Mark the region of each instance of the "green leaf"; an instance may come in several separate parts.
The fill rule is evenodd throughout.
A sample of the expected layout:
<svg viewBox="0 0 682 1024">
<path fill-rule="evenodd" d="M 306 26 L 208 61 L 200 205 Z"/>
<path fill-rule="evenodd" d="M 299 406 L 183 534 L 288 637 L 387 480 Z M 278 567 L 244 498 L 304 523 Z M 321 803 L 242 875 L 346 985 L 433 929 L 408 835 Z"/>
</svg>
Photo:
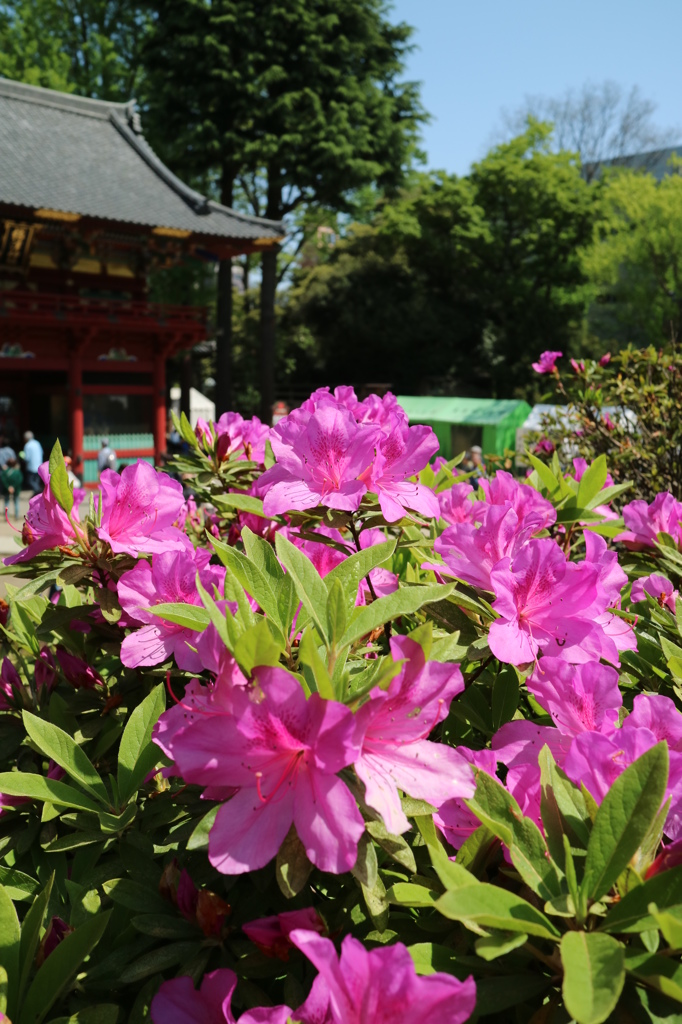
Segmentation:
<svg viewBox="0 0 682 1024">
<path fill-rule="evenodd" d="M 4 887 L 0 885 L 0 966 L 4 968 L 7 973 L 8 981 L 8 1000 L 9 1014 L 14 1016 L 18 998 L 21 935 L 19 921 L 11 899 Z"/>
<path fill-rule="evenodd" d="M 562 989 L 565 1004 L 568 1011 L 578 1024 L 603 1024 L 616 1006 L 625 981 L 625 958 L 623 945 L 606 934 L 569 931 L 562 938 L 560 948 L 564 973 Z"/>
<path fill-rule="evenodd" d="M 525 933 L 511 933 L 494 931 L 489 935 L 477 939 L 474 944 L 478 956 L 487 961 L 491 961 L 520 947 L 529 939 Z"/>
<path fill-rule="evenodd" d="M 561 889 L 556 870 L 550 858 L 545 840 L 535 822 L 525 817 L 516 801 L 499 781 L 486 773 L 479 770 L 476 774 L 476 790 L 474 796 L 465 802 L 479 820 L 507 846 L 513 863 L 522 878 L 530 888 L 545 901 L 560 895 Z"/>
<path fill-rule="evenodd" d="M 599 493 L 606 482 L 608 470 L 606 457 L 603 453 L 595 459 L 593 463 L 589 466 L 583 475 L 579 483 L 576 502 L 577 506 L 583 509 L 587 509 L 590 503 Z"/>
<path fill-rule="evenodd" d="M 216 805 L 209 810 L 201 819 L 191 834 L 187 842 L 187 851 L 201 850 L 208 850 L 209 834 L 215 821 L 220 806 Z"/>
<path fill-rule="evenodd" d="M 333 649 L 338 646 L 346 628 L 346 600 L 343 587 L 338 578 L 329 583 L 327 579 L 328 595 L 326 613 L 330 642 Z"/>
<path fill-rule="evenodd" d="M 26 731 L 41 753 L 52 759 L 59 765 L 94 798 L 106 806 L 111 805 L 110 797 L 102 780 L 82 748 L 65 732 L 56 726 L 24 710 L 22 715 Z"/>
<path fill-rule="evenodd" d="M 200 606 L 181 603 L 160 603 L 146 609 L 150 613 L 164 620 L 194 631 L 202 632 L 210 624 L 210 617 L 206 609 Z"/>
<path fill-rule="evenodd" d="M 317 691 L 324 699 L 331 700 L 335 699 L 334 687 L 327 667 L 319 652 L 317 638 L 313 627 L 309 625 L 304 632 L 299 643 L 299 659 L 302 665 L 306 666 L 311 670 Z"/>
<path fill-rule="evenodd" d="M 157 890 L 146 885 L 126 878 L 113 878 L 102 883 L 102 889 L 115 903 L 139 913 L 160 913 L 168 910 L 168 905 L 159 894 Z"/>
<path fill-rule="evenodd" d="M 183 941 L 166 944 L 136 958 L 132 964 L 124 968 L 118 976 L 118 980 L 121 984 L 128 985 L 134 984 L 151 975 L 156 974 L 178 964 L 185 964 L 197 953 L 197 941 Z M 20 1024 L 24 1024 L 23 1020 Z"/>
<path fill-rule="evenodd" d="M 225 493 L 212 495 L 211 501 L 219 508 L 236 509 L 265 518 L 263 510 L 263 503 L 262 499 L 248 494 L 236 492 Z"/>
<path fill-rule="evenodd" d="M 600 924 L 600 930 L 617 933 L 639 932 L 655 927 L 655 922 L 648 912 L 649 904 L 655 904 L 661 911 L 682 904 L 682 865 L 654 876 L 643 883 L 634 887 L 618 902 L 613 905 L 606 917 Z"/>
<path fill-rule="evenodd" d="M 382 821 L 368 821 L 365 829 L 391 858 L 412 873 L 416 873 L 417 869 L 413 852 L 410 846 L 402 836 L 390 835 Z"/>
<path fill-rule="evenodd" d="M 667 910 L 659 910 L 655 904 L 651 903 L 648 907 L 648 911 L 651 917 L 655 920 L 657 925 L 670 947 L 677 950 L 682 949 L 682 907 L 674 907 Z"/>
<path fill-rule="evenodd" d="M 304 847 L 296 832 L 293 823 L 277 855 L 276 862 L 276 876 L 279 887 L 285 897 L 292 898 L 299 894 L 305 886 L 312 871 L 313 867 L 308 858 Z"/>
<path fill-rule="evenodd" d="M 124 805 L 136 791 L 146 776 L 163 756 L 161 750 L 151 739 L 153 728 L 165 708 L 165 694 L 163 684 L 158 684 L 133 711 L 128 720 L 121 739 L 118 756 L 118 770 L 117 779 L 120 801 Z"/>
<path fill-rule="evenodd" d="M 512 666 L 507 666 L 501 670 L 497 676 L 493 685 L 492 704 L 493 726 L 496 731 L 513 718 L 518 706 L 520 693 L 518 677 Z"/>
<path fill-rule="evenodd" d="M 435 908 L 448 919 L 460 921 L 467 928 L 479 934 L 485 934 L 486 929 L 526 933 L 548 939 L 559 940 L 559 933 L 553 923 L 541 912 L 525 900 L 509 891 L 487 883 L 476 883 L 469 886 L 461 886 L 440 896 Z"/>
<path fill-rule="evenodd" d="M 549 468 L 535 456 L 529 452 L 526 452 L 526 456 L 536 472 L 542 484 L 552 496 L 560 489 L 559 481 Z"/>
<path fill-rule="evenodd" d="M 326 613 L 328 594 L 327 586 L 312 563 L 304 553 L 280 533 L 276 533 L 275 542 L 277 554 L 294 583 L 298 597 L 314 622 L 322 639 L 329 647 L 329 636 L 327 630 Z"/>
<path fill-rule="evenodd" d="M 108 912 L 94 916 L 64 938 L 40 967 L 26 995 L 19 1020 L 19 1024 L 40 1024 L 59 997 L 67 990 L 83 961 L 102 938 L 110 917 L 110 910 Z"/>
<path fill-rule="evenodd" d="M 454 588 L 454 584 L 402 587 L 392 594 L 374 601 L 369 605 L 358 609 L 352 619 L 341 641 L 341 646 L 348 646 L 371 632 L 380 626 L 402 615 L 412 614 L 429 603 L 441 600 L 449 595 Z"/>
<path fill-rule="evenodd" d="M 258 565 L 254 559 L 246 556 L 232 547 L 212 538 L 212 544 L 223 563 L 237 580 L 245 591 L 253 597 L 268 616 L 281 626 L 278 603 L 276 593 L 277 577 L 268 576 L 265 568 Z M 252 552 L 259 553 L 252 540 L 250 546 Z"/>
<path fill-rule="evenodd" d="M 256 666 L 279 666 L 282 649 L 273 636 L 267 620 L 260 616 L 260 621 L 254 626 L 242 633 L 235 644 L 234 656 L 248 678 L 253 670 Z"/>
<path fill-rule="evenodd" d="M 468 886 L 475 883 L 476 879 L 467 869 L 456 862 L 450 861 L 436 831 L 432 816 L 424 814 L 415 816 L 415 822 L 427 847 L 432 864 L 442 885 L 447 889 L 455 890 L 462 886 Z"/>
<path fill-rule="evenodd" d="M 13 901 L 29 900 L 35 895 L 39 888 L 39 884 L 37 880 L 15 868 L 0 865 L 0 883 Z"/>
<path fill-rule="evenodd" d="M 656 817 L 665 794 L 668 776 L 668 751 L 666 742 L 660 742 L 637 759 L 615 780 L 598 809 L 588 844 L 581 894 L 589 900 L 597 900 L 608 893 L 639 847 Z"/>
<path fill-rule="evenodd" d="M 88 811 L 99 812 L 98 804 L 72 787 L 60 781 L 48 779 L 36 774 L 25 772 L 5 772 L 0 774 L 0 792 L 6 795 L 15 796 L 22 796 L 44 802 L 51 803 L 59 807 L 69 807 Z"/>
<path fill-rule="evenodd" d="M 68 515 L 72 510 L 74 502 L 73 493 L 69 483 L 63 455 L 59 439 L 57 439 L 52 449 L 49 460 L 50 484 L 50 490 L 59 505 Z"/>
<path fill-rule="evenodd" d="M 23 921 L 21 932 L 20 957 L 21 970 L 18 981 L 17 1006 L 20 1006 L 33 967 L 33 963 L 39 944 L 41 931 L 52 891 L 54 876 L 53 872 L 44 888 L 34 900 Z"/>
<path fill-rule="evenodd" d="M 379 933 L 385 932 L 388 924 L 390 909 L 390 905 L 387 892 L 381 876 L 377 875 L 372 886 L 361 883 L 361 887 L 366 906 L 376 929 Z"/>
<path fill-rule="evenodd" d="M 383 564 L 389 560 L 395 551 L 396 541 L 391 539 L 355 553 L 351 555 L 332 569 L 324 579 L 329 589 L 336 579 L 342 584 L 344 590 L 352 597 L 351 606 L 354 604 L 360 579 L 367 576 L 371 570 Z"/>
<path fill-rule="evenodd" d="M 433 908 L 438 900 L 443 895 L 438 891 L 419 884 L 399 882 L 393 885 L 388 891 L 387 896 L 389 903 L 400 906 Z"/>
</svg>

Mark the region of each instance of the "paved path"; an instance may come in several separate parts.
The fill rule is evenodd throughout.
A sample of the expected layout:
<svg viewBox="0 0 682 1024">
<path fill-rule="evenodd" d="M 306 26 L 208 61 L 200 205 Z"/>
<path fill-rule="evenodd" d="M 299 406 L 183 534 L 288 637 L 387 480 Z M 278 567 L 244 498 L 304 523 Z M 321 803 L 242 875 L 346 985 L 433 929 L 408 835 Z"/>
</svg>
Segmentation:
<svg viewBox="0 0 682 1024">
<path fill-rule="evenodd" d="M 24 515 L 28 507 L 28 502 L 31 492 L 27 490 L 22 492 L 20 500 L 20 518 L 18 522 L 14 520 L 13 511 L 13 503 L 10 509 L 10 526 L 6 521 L 4 513 L 4 505 L 0 500 L 0 559 L 15 553 L 18 549 L 14 539 L 17 535 L 12 527 L 21 530 Z M 27 582 L 0 575 L 0 598 L 6 594 L 5 585 L 8 581 L 14 585 Z"/>
</svg>

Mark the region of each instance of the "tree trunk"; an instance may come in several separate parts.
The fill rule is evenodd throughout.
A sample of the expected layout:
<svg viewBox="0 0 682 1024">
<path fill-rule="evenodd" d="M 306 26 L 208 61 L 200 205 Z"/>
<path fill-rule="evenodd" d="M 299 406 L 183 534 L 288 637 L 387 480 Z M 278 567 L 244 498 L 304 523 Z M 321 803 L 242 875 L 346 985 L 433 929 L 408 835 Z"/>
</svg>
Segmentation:
<svg viewBox="0 0 682 1024">
<path fill-rule="evenodd" d="M 262 278 L 260 294 L 260 303 L 261 381 L 261 420 L 270 426 L 272 420 L 272 411 L 275 400 L 275 383 L 274 370 L 276 333 L 275 300 L 277 269 L 277 255 L 280 247 L 276 245 L 262 253 Z"/>
<path fill-rule="evenodd" d="M 277 256 L 280 250 L 279 245 L 275 244 L 262 252 L 262 277 L 260 294 L 261 392 L 261 420 L 271 426 L 273 406 L 275 401 L 275 355 L 276 333 L 275 302 L 277 283 Z M 268 167 L 267 203 L 265 217 L 271 220 L 281 220 L 282 194 L 278 168 Z"/>
<path fill-rule="evenodd" d="M 219 261 L 217 289 L 216 348 L 216 368 L 215 413 L 217 419 L 223 412 L 231 411 L 233 402 L 232 385 L 232 329 L 233 307 L 232 274 L 232 258 L 226 258 Z M 225 166 L 222 171 L 221 192 L 221 204 L 232 207 L 233 198 L 233 177 Z"/>
</svg>

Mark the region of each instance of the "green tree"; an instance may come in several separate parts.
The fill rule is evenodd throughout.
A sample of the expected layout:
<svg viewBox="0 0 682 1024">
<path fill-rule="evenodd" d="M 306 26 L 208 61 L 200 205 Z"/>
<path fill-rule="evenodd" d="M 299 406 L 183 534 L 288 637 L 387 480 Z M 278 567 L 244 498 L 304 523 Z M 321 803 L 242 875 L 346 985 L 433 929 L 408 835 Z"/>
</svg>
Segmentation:
<svg viewBox="0 0 682 1024">
<path fill-rule="evenodd" d="M 658 182 L 651 174 L 622 169 L 611 173 L 606 179 L 602 214 L 595 230 L 594 242 L 585 249 L 583 267 L 597 291 L 590 318 L 593 329 L 609 343 L 661 344 L 672 339 L 679 340 L 682 329 L 682 176 L 675 172 Z"/>
<path fill-rule="evenodd" d="M 543 348 L 578 348 L 588 286 L 580 262 L 579 247 L 590 240 L 600 185 L 589 186 L 581 177 L 579 164 L 571 154 L 549 151 L 550 127 L 533 123 L 522 136 L 492 150 L 464 180 L 442 174 L 416 175 L 398 197 L 379 205 L 370 225 L 355 229 L 326 262 L 299 276 L 290 301 L 290 316 L 310 326 L 327 358 L 326 366 L 331 378 L 339 379 L 344 366 L 362 367 L 369 381 L 390 381 L 398 388 L 487 393 L 503 397 L 532 393 L 531 360 Z"/>
<path fill-rule="evenodd" d="M 579 161 L 570 152 L 551 152 L 551 126 L 530 120 L 527 130 L 515 139 L 498 146 L 472 169 L 470 180 L 489 229 L 487 235 L 474 245 L 479 267 L 477 291 L 488 322 L 484 350 L 493 395 L 523 394 L 529 385 L 531 357 L 547 347 L 570 351 L 580 334 L 587 295 L 579 251 L 591 238 L 597 209 L 598 185 L 588 185 L 581 176 Z"/>
<path fill-rule="evenodd" d="M 408 26 L 390 24 L 386 0 L 280 0 L 258 5 L 249 0 L 155 0 L 154 31 L 146 49 L 146 67 L 150 76 L 149 105 L 159 132 L 172 141 L 162 149 L 170 164 L 213 182 L 221 201 L 231 206 L 238 187 L 253 212 L 278 222 L 307 206 L 343 210 L 351 207 L 354 193 L 372 181 L 386 188 L 396 187 L 415 148 L 417 127 L 423 116 L 416 85 L 400 82 L 411 31 Z M 263 253 L 260 299 L 261 399 L 263 415 L 269 417 L 274 394 L 275 294 L 278 277 L 276 248 Z M 232 270 L 221 266 L 217 405 L 222 409 L 228 401 L 229 335 Z"/>
<path fill-rule="evenodd" d="M 32 84 L 107 100 L 124 101 L 132 98 L 140 83 L 140 53 L 148 27 L 148 17 L 142 5 L 131 0 L 1 0 L 0 5 L 0 75 Z"/>
</svg>

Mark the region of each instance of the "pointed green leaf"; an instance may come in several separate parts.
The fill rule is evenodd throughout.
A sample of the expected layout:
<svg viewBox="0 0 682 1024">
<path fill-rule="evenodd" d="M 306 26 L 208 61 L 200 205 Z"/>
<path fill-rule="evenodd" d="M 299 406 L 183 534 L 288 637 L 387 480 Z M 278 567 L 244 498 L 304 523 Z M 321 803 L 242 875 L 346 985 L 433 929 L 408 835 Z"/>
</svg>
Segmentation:
<svg viewBox="0 0 682 1024">
<path fill-rule="evenodd" d="M 655 921 L 666 941 L 672 949 L 682 950 L 682 907 L 673 907 L 667 910 L 659 910 L 655 904 L 651 903 L 648 907 L 648 912 Z"/>
<path fill-rule="evenodd" d="M 241 634 L 235 645 L 234 654 L 237 661 L 248 677 L 256 666 L 279 666 L 282 648 L 274 638 L 268 622 L 264 617 L 259 617 L 258 623 Z"/>
<path fill-rule="evenodd" d="M 479 820 L 507 846 L 514 866 L 528 886 L 545 901 L 560 895 L 561 889 L 556 870 L 550 858 L 545 840 L 535 822 L 525 817 L 516 801 L 500 782 L 485 772 L 476 772 L 476 790 L 474 796 L 465 802 Z"/>
<path fill-rule="evenodd" d="M 90 811 L 97 813 L 101 807 L 87 796 L 79 792 L 72 787 L 60 781 L 45 778 L 36 774 L 25 772 L 5 772 L 0 774 L 0 792 L 12 796 L 22 796 L 52 804 L 59 807 L 67 807 Z"/>
<path fill-rule="evenodd" d="M 562 937 L 560 949 L 564 973 L 562 988 L 565 1004 L 568 1011 L 578 1024 L 603 1024 L 615 1008 L 625 981 L 625 954 L 623 945 L 606 934 L 569 931 Z"/>
<path fill-rule="evenodd" d="M 328 595 L 326 613 L 328 628 L 328 634 L 331 646 L 335 648 L 339 645 L 346 628 L 346 601 L 342 584 L 338 578 L 329 583 L 327 579 Z"/>
<path fill-rule="evenodd" d="M 52 724 L 24 710 L 22 715 L 26 731 L 41 753 L 52 759 L 59 765 L 94 798 L 106 806 L 111 805 L 110 797 L 102 780 L 82 748 L 66 732 Z"/>
<path fill-rule="evenodd" d="M 374 601 L 369 605 L 358 609 L 352 618 L 341 641 L 342 646 L 348 646 L 371 632 L 380 626 L 402 615 L 412 614 L 429 603 L 441 600 L 449 595 L 454 588 L 454 584 L 436 585 L 402 587 L 392 594 Z"/>
<path fill-rule="evenodd" d="M 108 923 L 111 912 L 94 916 L 64 938 L 40 967 L 26 995 L 19 1020 L 19 1024 L 40 1024 L 54 1003 L 68 988 L 84 960 L 101 939 Z"/>
<path fill-rule="evenodd" d="M 513 893 L 498 886 L 480 882 L 470 886 L 462 886 L 447 892 L 437 901 L 436 909 L 447 918 L 459 921 L 472 931 L 482 934 L 488 929 L 525 933 L 548 939 L 559 940 L 560 934 L 550 919 L 532 905 Z"/>
<path fill-rule="evenodd" d="M 202 632 L 210 624 L 210 617 L 206 609 L 200 606 L 181 603 L 159 603 L 147 609 L 148 612 L 164 620 L 194 631 Z"/>
<path fill-rule="evenodd" d="M 50 484 L 50 490 L 59 505 L 68 515 L 72 510 L 74 502 L 72 489 L 69 483 L 66 467 L 59 439 L 57 439 L 52 449 L 49 460 Z"/>
<path fill-rule="evenodd" d="M 0 885 L 0 966 L 4 968 L 7 973 L 8 981 L 8 1001 L 9 1013 L 14 1015 L 18 996 L 20 961 L 20 951 L 21 935 L 19 922 L 12 901 L 4 888 Z"/>
<path fill-rule="evenodd" d="M 477 955 L 487 961 L 491 961 L 512 951 L 525 944 L 529 937 L 524 933 L 513 933 L 494 931 L 489 935 L 478 938 L 474 944 Z"/>
<path fill-rule="evenodd" d="M 312 563 L 303 552 L 280 533 L 276 534 L 275 543 L 278 556 L 293 580 L 299 599 L 307 610 L 325 644 L 329 646 L 329 637 L 327 629 L 326 614 L 328 593 L 327 586 Z"/>
<path fill-rule="evenodd" d="M 21 970 L 18 983 L 17 1005 L 20 1005 L 33 967 L 33 963 L 39 944 L 41 931 L 49 902 L 55 877 L 53 872 L 44 888 L 34 900 L 23 921 L 21 932 L 20 956 Z"/>
<path fill-rule="evenodd" d="M 682 905 L 682 865 L 656 875 L 630 890 L 621 900 L 615 903 L 599 926 L 601 930 L 613 933 L 639 932 L 655 927 L 655 922 L 648 912 L 649 905 L 654 904 L 661 910 Z"/>
<path fill-rule="evenodd" d="M 615 780 L 599 807 L 589 840 L 581 891 L 588 900 L 597 900 L 608 893 L 643 841 L 656 817 L 664 797 L 668 778 L 668 750 L 666 742 L 660 742 L 637 759 Z"/>
<path fill-rule="evenodd" d="M 589 503 L 598 495 L 606 482 L 608 470 L 606 457 L 603 453 L 589 466 L 583 475 L 579 483 L 576 503 L 578 507 L 585 509 L 589 508 Z"/>
<path fill-rule="evenodd" d="M 118 757 L 118 773 L 117 778 L 120 803 L 125 804 L 136 791 L 146 776 L 163 756 L 161 749 L 151 739 L 154 726 L 165 709 L 165 694 L 163 684 L 158 684 L 133 711 L 128 720 L 121 739 Z"/>
<path fill-rule="evenodd" d="M 335 690 L 327 666 L 319 653 L 317 637 L 313 627 L 309 625 L 302 635 L 299 646 L 299 658 L 302 665 L 306 666 L 311 670 L 317 691 L 325 700 L 335 700 Z"/>
</svg>

